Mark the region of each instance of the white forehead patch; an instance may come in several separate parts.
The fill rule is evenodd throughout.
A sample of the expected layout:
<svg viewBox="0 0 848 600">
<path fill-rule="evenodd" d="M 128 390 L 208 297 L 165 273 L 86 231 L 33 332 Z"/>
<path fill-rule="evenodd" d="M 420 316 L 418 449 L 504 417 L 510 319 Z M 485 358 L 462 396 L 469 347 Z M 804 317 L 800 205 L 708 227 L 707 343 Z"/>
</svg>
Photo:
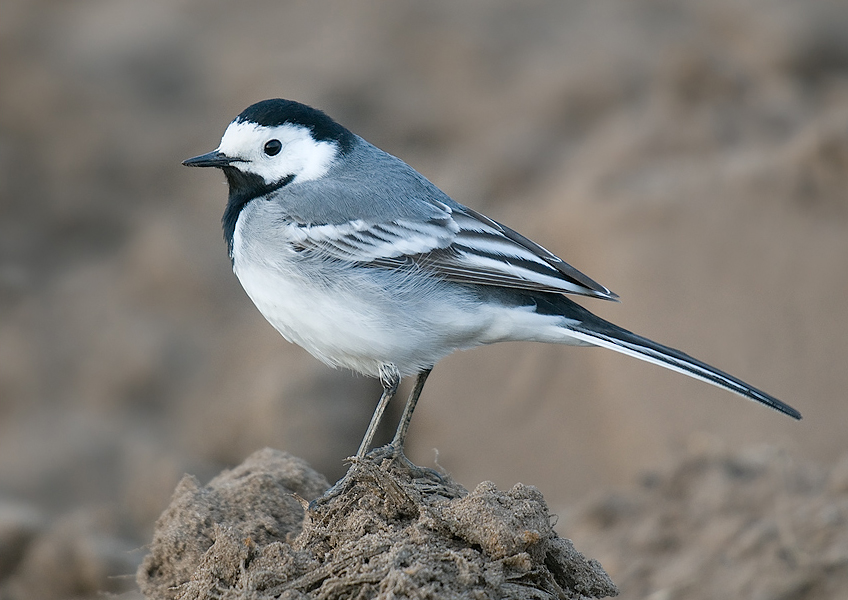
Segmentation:
<svg viewBox="0 0 848 600">
<path fill-rule="evenodd" d="M 289 176 L 294 175 L 293 182 L 301 182 L 319 178 L 326 174 L 339 152 L 339 146 L 334 142 L 314 140 L 309 129 L 298 125 L 286 124 L 274 127 L 261 126 L 256 123 L 233 121 L 225 131 L 218 150 L 230 158 L 241 160 L 232 165 L 242 171 L 252 173 L 262 177 L 267 184 L 273 184 Z M 269 157 L 264 151 L 265 144 L 272 139 L 279 140 L 282 146 L 280 153 Z"/>
</svg>

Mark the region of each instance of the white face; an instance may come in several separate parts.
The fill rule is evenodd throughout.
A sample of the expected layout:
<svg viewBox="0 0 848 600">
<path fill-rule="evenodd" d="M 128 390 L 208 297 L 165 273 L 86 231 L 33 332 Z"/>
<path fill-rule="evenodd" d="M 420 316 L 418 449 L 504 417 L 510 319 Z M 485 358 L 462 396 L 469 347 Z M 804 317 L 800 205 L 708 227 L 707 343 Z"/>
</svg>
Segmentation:
<svg viewBox="0 0 848 600">
<path fill-rule="evenodd" d="M 252 173 L 262 177 L 267 184 L 273 184 L 293 174 L 293 182 L 301 182 L 319 178 L 326 174 L 338 154 L 339 148 L 337 144 L 332 142 L 314 140 L 309 129 L 301 126 L 289 124 L 273 127 L 264 127 L 254 123 L 233 121 L 227 128 L 217 150 L 229 157 L 244 162 L 235 162 L 233 166 L 244 172 Z M 265 150 L 276 145 L 272 140 L 279 141 L 279 152 L 273 155 Z"/>
</svg>

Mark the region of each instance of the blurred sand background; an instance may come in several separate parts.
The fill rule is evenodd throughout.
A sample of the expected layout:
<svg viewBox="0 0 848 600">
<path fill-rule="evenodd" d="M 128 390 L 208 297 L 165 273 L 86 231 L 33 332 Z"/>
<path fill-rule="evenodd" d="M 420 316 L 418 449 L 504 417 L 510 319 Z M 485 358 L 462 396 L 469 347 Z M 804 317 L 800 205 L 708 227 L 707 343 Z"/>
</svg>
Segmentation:
<svg viewBox="0 0 848 600">
<path fill-rule="evenodd" d="M 6 0 L 0 13 L 0 522 L 17 523 L 20 539 L 0 550 L 0 578 L 27 567 L 20 556 L 49 553 L 80 531 L 94 532 L 93 552 L 142 545 L 184 471 L 205 479 L 267 445 L 300 456 L 333 481 L 343 472 L 343 458 L 354 453 L 380 391 L 376 382 L 329 369 L 281 338 L 257 312 L 232 275 L 219 225 L 227 193 L 221 173 L 184 169 L 180 160 L 215 148 L 229 120 L 260 98 L 286 97 L 320 107 L 353 131 L 408 162 L 455 198 L 523 232 L 620 295 L 622 303 L 582 302 L 604 318 L 717 365 L 793 405 L 805 415 L 799 423 L 710 386 L 608 351 L 528 344 L 498 345 L 455 355 L 436 366 L 413 421 L 408 453 L 419 464 L 439 463 L 467 488 L 488 479 L 507 489 L 517 481 L 539 486 L 554 510 L 614 486 L 624 486 L 703 438 L 731 449 L 769 443 L 791 460 L 833 464 L 848 448 L 848 2 L 615 0 L 494 2 L 294 2 Z M 42 531 L 55 538 L 39 550 Z"/>
</svg>

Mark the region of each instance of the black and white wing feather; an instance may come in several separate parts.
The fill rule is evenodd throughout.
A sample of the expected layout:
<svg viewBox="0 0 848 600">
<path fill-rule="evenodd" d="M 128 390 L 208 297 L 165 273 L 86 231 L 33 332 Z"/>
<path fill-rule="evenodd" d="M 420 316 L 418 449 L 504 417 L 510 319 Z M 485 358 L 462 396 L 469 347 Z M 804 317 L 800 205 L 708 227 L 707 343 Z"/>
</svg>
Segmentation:
<svg viewBox="0 0 848 600">
<path fill-rule="evenodd" d="M 326 257 L 358 263 L 364 266 L 395 268 L 414 265 L 446 280 L 461 283 L 496 286 L 564 294 L 576 294 L 616 300 L 616 295 L 542 247 L 507 227 L 467 207 L 454 208 L 437 202 L 438 213 L 425 221 L 400 218 L 385 222 L 355 220 L 340 224 L 287 224 L 287 237 L 296 249 L 310 251 Z"/>
<path fill-rule="evenodd" d="M 453 210 L 453 217 L 460 229 L 452 244 L 446 251 L 432 252 L 416 259 L 424 266 L 429 266 L 450 280 L 459 282 L 501 286 L 536 291 L 585 295 L 611 300 L 617 299 L 617 295 L 585 275 L 546 249 L 511 229 L 471 209 L 463 207 L 461 211 Z"/>
</svg>

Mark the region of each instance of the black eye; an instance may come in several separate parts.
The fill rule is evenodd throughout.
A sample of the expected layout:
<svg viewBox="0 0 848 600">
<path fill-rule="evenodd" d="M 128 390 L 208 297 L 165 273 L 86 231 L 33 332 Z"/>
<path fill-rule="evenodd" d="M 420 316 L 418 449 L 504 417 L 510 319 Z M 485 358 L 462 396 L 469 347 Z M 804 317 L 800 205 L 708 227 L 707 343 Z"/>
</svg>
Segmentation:
<svg viewBox="0 0 848 600">
<path fill-rule="evenodd" d="M 266 155 L 270 156 L 274 156 L 278 154 L 282 149 L 282 145 L 280 141 L 276 139 L 272 139 L 264 145 L 264 151 Z"/>
</svg>

